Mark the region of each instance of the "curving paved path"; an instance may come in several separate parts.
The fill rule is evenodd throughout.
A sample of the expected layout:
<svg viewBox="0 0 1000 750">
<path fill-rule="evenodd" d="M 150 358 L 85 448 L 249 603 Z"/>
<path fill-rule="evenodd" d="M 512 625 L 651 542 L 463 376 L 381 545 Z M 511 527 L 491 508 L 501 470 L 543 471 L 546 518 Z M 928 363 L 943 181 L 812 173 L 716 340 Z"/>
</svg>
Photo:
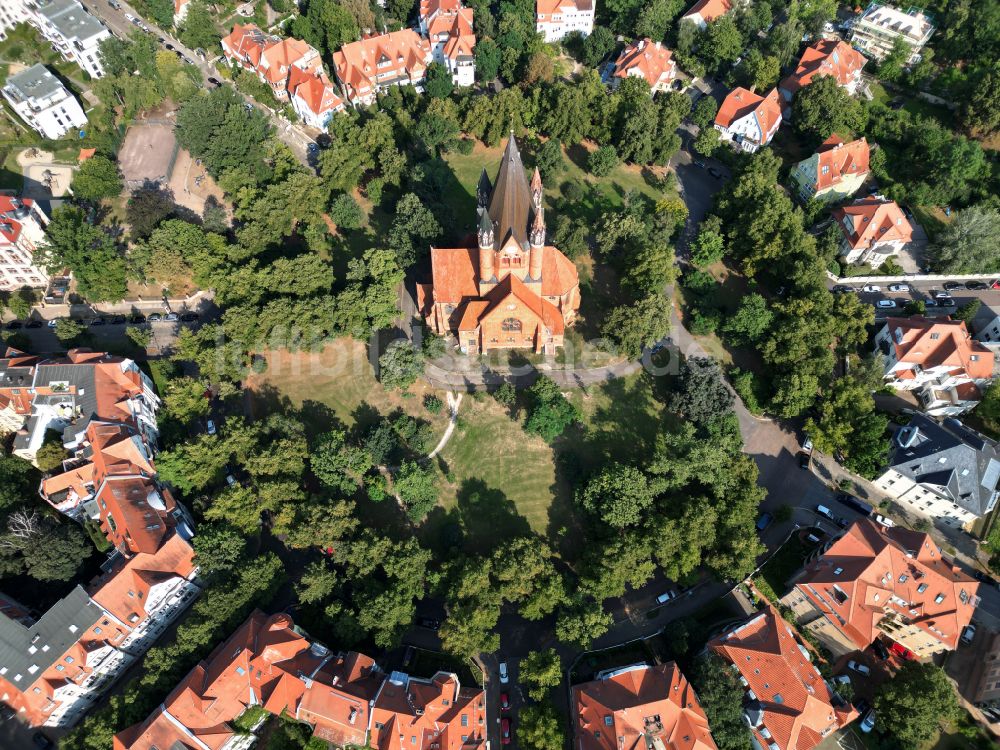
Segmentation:
<svg viewBox="0 0 1000 750">
<path fill-rule="evenodd" d="M 437 445 L 428 455 L 428 459 L 433 459 L 447 444 L 456 426 L 459 406 L 463 397 L 463 393 L 458 393 L 457 396 L 450 390 L 446 395 L 450 416 L 449 423 L 442 437 Z"/>
</svg>

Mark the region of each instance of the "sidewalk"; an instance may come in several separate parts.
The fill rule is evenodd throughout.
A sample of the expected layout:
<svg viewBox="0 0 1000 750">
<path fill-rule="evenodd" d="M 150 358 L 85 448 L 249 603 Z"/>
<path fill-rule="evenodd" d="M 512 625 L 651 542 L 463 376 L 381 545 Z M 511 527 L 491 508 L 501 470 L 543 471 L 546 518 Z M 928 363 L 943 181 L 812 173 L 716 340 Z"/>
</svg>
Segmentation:
<svg viewBox="0 0 1000 750">
<path fill-rule="evenodd" d="M 158 298 L 127 300 L 115 303 L 78 304 L 42 303 L 33 307 L 32 318 L 49 320 L 69 317 L 82 318 L 100 315 L 129 314 L 140 312 L 144 314 L 155 313 L 192 311 L 203 314 L 214 305 L 214 291 L 209 290 L 197 292 L 187 297 L 167 299 Z M 14 319 L 8 312 L 3 315 L 4 320 Z"/>
</svg>

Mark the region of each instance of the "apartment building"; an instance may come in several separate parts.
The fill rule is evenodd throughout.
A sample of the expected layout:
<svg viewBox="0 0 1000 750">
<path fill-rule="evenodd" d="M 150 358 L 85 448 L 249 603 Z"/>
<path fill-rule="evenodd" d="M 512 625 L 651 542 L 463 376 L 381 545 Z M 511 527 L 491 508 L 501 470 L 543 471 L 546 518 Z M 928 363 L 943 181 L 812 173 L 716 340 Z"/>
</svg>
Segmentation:
<svg viewBox="0 0 1000 750">
<path fill-rule="evenodd" d="M 717 750 L 707 719 L 694 690 L 674 661 L 659 665 L 637 664 L 599 672 L 593 681 L 573 686 L 571 692 L 574 727 L 573 750 L 618 750 L 644 747 L 659 750 Z"/>
<path fill-rule="evenodd" d="M 346 44 L 333 54 L 334 73 L 346 100 L 356 107 L 373 104 L 378 94 L 390 86 L 412 85 L 420 92 L 426 78 L 427 66 L 434 60 L 430 41 L 421 37 L 417 32 L 411 29 L 405 29 L 394 32 L 364 38 L 359 41 Z"/>
<path fill-rule="evenodd" d="M 862 70 L 867 61 L 863 55 L 840 39 L 819 41 L 805 50 L 794 72 L 779 83 L 779 91 L 785 104 L 783 115 L 788 120 L 791 115 L 791 104 L 795 94 L 821 76 L 828 76 L 834 78 L 839 86 L 853 96 L 856 92 L 860 83 Z"/>
<path fill-rule="evenodd" d="M 595 0 L 536 0 L 536 32 L 543 35 L 543 39 L 546 43 L 557 42 L 574 32 L 578 32 L 587 37 L 593 31 L 595 7 Z"/>
<path fill-rule="evenodd" d="M 876 269 L 892 256 L 900 252 L 913 238 L 913 227 L 896 202 L 885 199 L 880 196 L 871 196 L 836 209 L 832 215 L 843 236 L 840 245 L 840 253 L 846 263 L 866 263 Z"/>
<path fill-rule="evenodd" d="M 658 41 L 654 42 L 648 37 L 626 45 L 615 62 L 611 78 L 611 85 L 616 88 L 627 77 L 632 76 L 644 78 L 649 85 L 652 93 L 668 91 L 677 75 L 677 67 L 671 51 Z"/>
<path fill-rule="evenodd" d="M 8 31 L 20 23 L 25 23 L 30 21 L 32 8 L 29 5 L 29 0 L 6 0 L 0 4 L 0 40 L 6 39 Z"/>
<path fill-rule="evenodd" d="M 940 520 L 949 526 L 967 529 L 977 520 L 993 512 L 1000 494 L 1000 446 L 953 418 L 947 418 L 942 423 L 918 413 L 909 423 L 896 431 L 891 444 L 891 453 L 887 469 L 872 483 L 889 497 L 919 514 Z"/>
<path fill-rule="evenodd" d="M 881 636 L 922 658 L 956 648 L 962 631 L 969 622 L 978 603 L 978 583 L 949 561 L 928 534 L 897 527 L 888 528 L 866 518 L 856 522 L 819 557 L 808 564 L 795 582 L 794 590 L 782 600 L 795 614 L 800 625 L 811 632 L 837 656 L 865 649 Z"/>
<path fill-rule="evenodd" d="M 48 218 L 35 201 L 0 194 L 0 291 L 15 291 L 26 287 L 43 288 L 47 286 L 49 277 L 46 269 L 35 264 L 34 253 L 44 240 Z"/>
<path fill-rule="evenodd" d="M 806 646 L 799 642 L 793 629 L 771 605 L 709 642 L 708 648 L 732 665 L 745 689 L 744 718 L 750 729 L 754 747 L 775 750 L 811 750 L 832 734 L 859 716 L 851 705 L 841 699 L 819 673 Z"/>
<path fill-rule="evenodd" d="M 897 39 L 900 39 L 910 47 L 911 53 L 906 62 L 912 64 L 920 60 L 919 52 L 933 34 L 935 28 L 929 16 L 918 8 L 911 8 L 905 11 L 893 6 L 871 3 L 861 16 L 854 21 L 851 33 L 851 41 L 853 46 L 867 56 L 879 62 L 890 53 Z"/>
<path fill-rule="evenodd" d="M 41 33 L 63 57 L 77 64 L 82 70 L 93 78 L 100 78 L 105 74 L 99 55 L 99 44 L 111 36 L 110 31 L 94 16 L 89 14 L 78 0 L 51 0 L 47 2 L 40 2 L 33 15 L 32 23 L 38 27 Z"/>
<path fill-rule="evenodd" d="M 838 134 L 832 134 L 814 154 L 798 163 L 792 168 L 790 179 L 796 192 L 803 202 L 816 199 L 828 202 L 835 202 L 851 197 L 861 188 L 869 173 L 870 149 L 867 140 L 863 137 L 847 143 Z"/>
<path fill-rule="evenodd" d="M 782 121 L 780 99 L 777 88 L 763 96 L 739 86 L 729 93 L 720 107 L 716 116 L 714 126 L 721 134 L 723 139 L 728 140 L 744 151 L 755 153 L 760 147 L 765 146 L 771 141 Z"/>
<path fill-rule="evenodd" d="M 366 746 L 381 750 L 405 747 L 415 750 L 472 750 L 485 744 L 485 693 L 477 688 L 462 688 L 456 675 L 440 671 L 429 679 L 418 679 L 397 671 L 386 677 L 369 657 L 353 652 L 337 654 L 307 637 L 286 614 L 266 615 L 256 610 L 242 626 L 202 662 L 198 664 L 145 721 L 121 732 L 114 739 L 114 750 L 150 750 L 177 747 L 209 747 L 219 750 L 243 750 L 255 744 L 255 735 L 237 733 L 231 723 L 252 706 L 259 706 L 271 714 L 283 714 L 312 725 L 315 737 L 338 746 Z"/>
<path fill-rule="evenodd" d="M 457 86 L 470 86 L 474 84 L 475 78 L 474 50 L 476 42 L 473 26 L 473 10 L 463 6 L 460 0 L 421 0 L 418 17 L 420 31 L 430 41 L 433 60 L 445 66 L 451 74 L 453 84 Z"/>
<path fill-rule="evenodd" d="M 888 318 L 874 338 L 875 348 L 885 356 L 884 380 L 892 389 L 915 392 L 926 413 L 933 416 L 954 416 L 969 411 L 981 398 L 982 392 L 996 375 L 997 355 L 989 348 L 971 337 L 964 321 L 955 321 L 948 318 L 927 318 L 923 316 L 912 316 L 907 318 Z"/>
<path fill-rule="evenodd" d="M 63 84 L 43 64 L 37 64 L 8 78 L 2 90 L 5 98 L 19 117 L 30 127 L 49 140 L 57 140 L 67 133 L 84 127 L 88 121 L 79 103 Z"/>
<path fill-rule="evenodd" d="M 693 22 L 699 29 L 704 30 L 708 24 L 727 14 L 734 6 L 733 0 L 698 0 L 679 20 Z"/>
</svg>

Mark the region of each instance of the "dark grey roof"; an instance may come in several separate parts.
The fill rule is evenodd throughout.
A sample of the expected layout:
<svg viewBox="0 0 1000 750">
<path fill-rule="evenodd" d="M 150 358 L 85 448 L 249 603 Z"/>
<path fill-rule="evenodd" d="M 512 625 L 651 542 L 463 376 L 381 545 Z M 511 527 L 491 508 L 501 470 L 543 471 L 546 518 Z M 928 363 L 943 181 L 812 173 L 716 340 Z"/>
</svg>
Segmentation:
<svg viewBox="0 0 1000 750">
<path fill-rule="evenodd" d="M 76 388 L 75 401 L 77 407 L 82 416 L 86 418 L 95 413 L 97 407 L 95 377 L 95 365 L 87 363 L 74 364 L 69 362 L 61 364 L 40 364 L 37 368 L 35 383 L 36 388 L 49 387 L 52 382 L 65 382 Z M 65 394 L 49 397 L 54 402 L 65 401 Z M 46 397 L 36 396 L 36 404 Z"/>
<path fill-rule="evenodd" d="M 82 587 L 78 586 L 65 597 L 59 601 L 29 628 L 0 614 L 0 671 L 7 680 L 17 687 L 25 689 L 58 660 L 82 635 L 86 630 L 93 627 L 106 613 L 91 600 Z"/>
<path fill-rule="evenodd" d="M 58 31 L 66 38 L 86 40 L 102 32 L 105 27 L 97 18 L 87 12 L 77 0 L 52 0 L 47 3 L 42 3 L 38 9 L 38 13 L 47 18 Z"/>
<path fill-rule="evenodd" d="M 59 79 L 54 76 L 43 64 L 36 64 L 14 75 L 9 76 L 6 81 L 5 86 L 20 101 L 45 100 L 61 92 L 67 96 L 69 94 Z"/>
<path fill-rule="evenodd" d="M 992 510 L 997 500 L 1000 481 L 1000 447 L 952 417 L 940 423 L 920 413 L 913 417 L 910 423 L 897 431 L 893 441 L 890 463 L 893 469 L 917 483 L 930 487 L 963 509 L 977 516 L 984 515 Z"/>
<path fill-rule="evenodd" d="M 522 248 L 528 249 L 528 230 L 533 215 L 530 188 L 515 139 L 511 134 L 505 148 L 493 187 L 488 206 L 488 213 L 494 224 L 496 247 L 501 247 L 511 234 Z"/>
</svg>

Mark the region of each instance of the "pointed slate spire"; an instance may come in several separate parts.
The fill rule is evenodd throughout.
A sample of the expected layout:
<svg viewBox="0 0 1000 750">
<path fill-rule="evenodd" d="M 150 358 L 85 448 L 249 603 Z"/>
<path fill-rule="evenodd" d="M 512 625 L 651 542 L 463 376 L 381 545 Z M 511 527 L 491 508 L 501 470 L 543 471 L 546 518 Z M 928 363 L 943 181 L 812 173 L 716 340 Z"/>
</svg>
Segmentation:
<svg viewBox="0 0 1000 750">
<path fill-rule="evenodd" d="M 477 203 L 480 208 L 484 208 L 488 205 L 493 186 L 492 186 L 485 167 L 483 167 L 477 188 Z"/>
<path fill-rule="evenodd" d="M 541 175 L 537 167 L 536 166 L 530 184 L 533 205 L 537 212 L 537 210 L 541 205 L 543 190 Z"/>
</svg>

